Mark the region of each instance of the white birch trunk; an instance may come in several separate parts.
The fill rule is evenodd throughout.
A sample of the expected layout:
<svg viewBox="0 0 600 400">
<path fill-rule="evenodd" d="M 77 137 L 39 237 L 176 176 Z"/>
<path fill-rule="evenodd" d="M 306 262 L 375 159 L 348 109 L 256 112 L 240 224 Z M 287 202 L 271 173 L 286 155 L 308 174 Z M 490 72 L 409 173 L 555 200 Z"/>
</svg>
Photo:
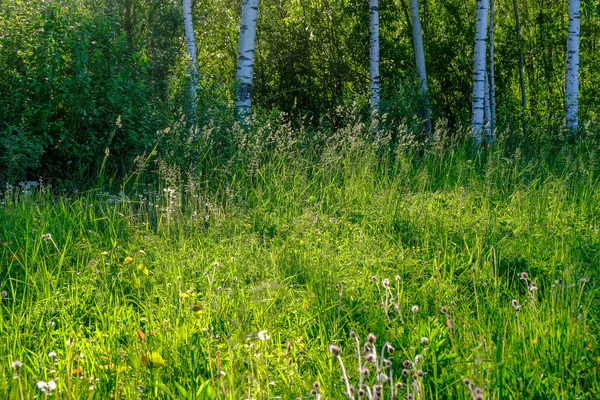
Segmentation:
<svg viewBox="0 0 600 400">
<path fill-rule="evenodd" d="M 472 105 L 472 127 L 474 138 L 477 144 L 481 143 L 484 126 L 484 110 L 485 88 L 486 66 L 486 58 L 487 48 L 486 44 L 487 34 L 488 10 L 488 0 L 477 0 L 476 4 L 477 12 L 475 41 L 474 54 L 473 102 Z"/>
<path fill-rule="evenodd" d="M 379 15 L 378 0 L 369 0 L 370 28 L 370 88 L 371 94 L 370 101 L 371 111 L 373 115 L 377 115 L 379 113 L 380 103 L 380 80 L 379 59 L 380 55 L 379 46 Z"/>
<path fill-rule="evenodd" d="M 490 88 L 487 70 L 485 75 L 484 90 L 484 126 L 486 138 L 486 142 L 489 143 L 492 141 L 491 112 L 490 101 Z"/>
<path fill-rule="evenodd" d="M 426 131 L 429 132 L 431 129 L 431 122 L 429 102 L 429 97 L 427 81 L 426 68 L 424 53 L 422 32 L 419 11 L 418 0 L 410 0 L 410 4 L 412 24 L 413 43 L 415 56 L 415 60 L 421 84 L 421 88 L 424 96 L 425 104 Z"/>
<path fill-rule="evenodd" d="M 236 79 L 236 92 L 235 105 L 237 117 L 241 120 L 245 120 L 251 113 L 252 82 L 254 65 L 256 30 L 258 15 L 259 0 L 243 0 L 238 51 L 238 61 Z"/>
<path fill-rule="evenodd" d="M 197 56 L 192 14 L 192 5 L 191 0 L 183 0 L 183 9 L 184 25 L 187 51 L 189 56 L 190 89 L 191 103 L 190 105 L 191 111 L 190 115 L 191 123 L 195 125 L 196 119 L 197 96 L 198 90 L 198 77 Z"/>
<path fill-rule="evenodd" d="M 490 124 L 491 122 L 492 135 L 495 136 L 495 130 L 497 121 L 496 114 L 496 106 L 495 83 L 495 74 L 494 51 L 495 15 L 495 9 L 494 0 L 490 0 L 489 40 L 489 90 L 491 114 Z"/>
<path fill-rule="evenodd" d="M 566 126 L 571 135 L 578 129 L 578 103 L 579 81 L 579 49 L 580 27 L 580 0 L 569 0 L 568 9 L 569 20 L 568 29 L 567 52 L 566 81 L 565 99 L 566 117 Z"/>
</svg>

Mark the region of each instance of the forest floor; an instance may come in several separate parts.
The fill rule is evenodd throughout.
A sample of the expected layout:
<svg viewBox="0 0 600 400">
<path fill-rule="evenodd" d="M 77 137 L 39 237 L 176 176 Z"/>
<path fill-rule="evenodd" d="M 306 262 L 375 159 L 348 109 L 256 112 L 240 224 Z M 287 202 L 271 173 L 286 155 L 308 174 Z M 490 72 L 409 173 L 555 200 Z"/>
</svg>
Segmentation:
<svg viewBox="0 0 600 400">
<path fill-rule="evenodd" d="M 365 398 L 376 398 L 378 379 L 383 386 L 382 398 L 449 399 L 592 399 L 600 397 L 600 178 L 597 151 L 574 145 L 552 155 L 524 157 L 519 151 L 485 150 L 475 154 L 460 147 L 419 155 L 406 151 L 389 160 L 366 148 L 332 154 L 305 163 L 289 154 L 236 166 L 188 181 L 164 168 L 156 185 L 142 184 L 138 176 L 123 183 L 123 194 L 108 194 L 101 189 L 63 195 L 31 183 L 9 188 L 0 197 L 0 397 L 14 399 L 51 395 L 58 398 L 295 399 L 343 399 L 347 390 L 339 360 L 343 362 L 356 399 L 360 383 L 356 337 L 361 359 L 371 373 L 364 376 Z"/>
</svg>

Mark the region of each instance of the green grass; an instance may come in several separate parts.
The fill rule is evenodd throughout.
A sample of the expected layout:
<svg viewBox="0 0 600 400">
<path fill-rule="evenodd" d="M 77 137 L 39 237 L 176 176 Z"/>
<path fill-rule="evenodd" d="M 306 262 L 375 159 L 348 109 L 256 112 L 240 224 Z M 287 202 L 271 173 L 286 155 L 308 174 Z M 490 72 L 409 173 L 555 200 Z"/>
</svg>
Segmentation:
<svg viewBox="0 0 600 400">
<path fill-rule="evenodd" d="M 60 195 L 37 189 L 5 192 L 0 207 L 0 290 L 4 291 L 0 311 L 0 398 L 20 399 L 20 383 L 26 399 L 42 395 L 35 383 L 57 379 L 57 398 L 176 398 L 281 399 L 307 398 L 316 380 L 324 399 L 344 399 L 345 387 L 338 361 L 327 352 L 329 344 L 338 344 L 353 385 L 358 379 L 352 330 L 363 341 L 373 331 L 379 347 L 388 340 L 396 350 L 392 360 L 395 377 L 400 376 L 403 361 L 422 354 L 423 398 L 431 399 L 470 399 L 465 377 L 484 390 L 485 399 L 592 399 L 600 397 L 600 288 L 598 278 L 600 255 L 600 184 L 597 152 L 583 146 L 566 148 L 557 153 L 540 151 L 526 158 L 501 146 L 475 154 L 458 145 L 420 156 L 408 147 L 390 159 L 369 143 L 348 144 L 309 155 L 293 149 L 254 149 L 253 157 L 240 158 L 225 166 L 207 168 L 194 180 L 183 179 L 179 172 L 162 168 L 157 185 L 145 185 L 131 178 L 124 190 L 129 197 L 106 195 L 99 189 L 73 195 Z M 17 380 L 10 363 L 16 359 L 24 363 Z M 391 281 L 388 295 L 382 283 L 384 277 Z M 522 308 L 517 313 L 510 302 L 515 298 Z M 260 341 L 258 333 L 266 329 L 269 339 Z M 518 278 L 521 272 L 528 272 L 528 281 Z M 47 353 L 57 352 L 56 365 Z M 533 283 L 539 290 L 527 291 Z"/>
</svg>

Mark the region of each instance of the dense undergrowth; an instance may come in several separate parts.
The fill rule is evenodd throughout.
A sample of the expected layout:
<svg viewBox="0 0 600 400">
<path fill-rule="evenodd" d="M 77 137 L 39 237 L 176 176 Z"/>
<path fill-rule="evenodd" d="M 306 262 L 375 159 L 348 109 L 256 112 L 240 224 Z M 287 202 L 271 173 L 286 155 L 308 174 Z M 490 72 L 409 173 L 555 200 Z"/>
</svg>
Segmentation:
<svg viewBox="0 0 600 400">
<path fill-rule="evenodd" d="M 5 188 L 0 204 L 0 338 L 0 398 L 44 396 L 39 387 L 60 398 L 227 398 L 236 399 L 309 398 L 312 389 L 324 398 L 341 399 L 346 391 L 340 366 L 327 347 L 337 343 L 352 384 L 358 392 L 359 377 L 353 331 L 363 344 L 369 332 L 375 333 L 378 348 L 388 341 L 395 350 L 385 376 L 403 384 L 396 398 L 459 399 L 477 398 L 480 388 L 485 399 L 570 398 L 592 399 L 600 396 L 600 289 L 597 282 L 600 251 L 600 196 L 598 150 L 588 143 L 534 151 L 502 142 L 475 152 L 461 139 L 450 139 L 439 126 L 434 141 L 425 147 L 411 140 L 397 141 L 383 129 L 376 141 L 367 138 L 371 128 L 355 123 L 328 140 L 315 131 L 310 138 L 285 124 L 265 125 L 248 137 L 240 130 L 232 132 L 238 147 L 227 162 L 201 151 L 190 173 L 152 156 L 138 160 L 138 169 L 119 184 L 101 179 L 97 189 L 64 193 L 31 184 Z M 364 382 L 372 387 L 378 379 L 376 366 Z M 212 126 L 203 130 L 202 137 L 209 149 Z M 383 390 L 383 398 L 391 398 L 389 379 Z"/>
</svg>

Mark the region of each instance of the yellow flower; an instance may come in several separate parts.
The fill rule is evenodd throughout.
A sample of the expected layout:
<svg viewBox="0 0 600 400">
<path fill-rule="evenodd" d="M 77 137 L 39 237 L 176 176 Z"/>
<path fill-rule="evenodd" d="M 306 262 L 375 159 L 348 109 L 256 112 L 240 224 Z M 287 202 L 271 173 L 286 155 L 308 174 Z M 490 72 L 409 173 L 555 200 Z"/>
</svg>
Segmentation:
<svg viewBox="0 0 600 400">
<path fill-rule="evenodd" d="M 144 274 L 146 276 L 150 275 L 149 274 L 149 271 L 147 267 L 144 266 L 144 264 L 140 264 L 137 266 L 137 270 Z"/>
<path fill-rule="evenodd" d="M 124 260 L 123 264 L 125 265 L 129 265 L 133 263 L 134 261 L 133 257 L 127 256 Z"/>
<path fill-rule="evenodd" d="M 180 293 L 179 295 L 181 299 L 186 299 L 190 297 L 191 296 L 187 293 Z"/>
<path fill-rule="evenodd" d="M 159 353 L 155 352 L 149 352 L 142 354 L 141 359 L 142 365 L 148 368 L 158 368 L 163 367 L 167 365 L 167 363 Z"/>
<path fill-rule="evenodd" d="M 534 340 L 533 338 L 531 342 L 533 345 L 537 345 L 539 343 L 539 339 L 537 338 L 534 338 Z"/>
</svg>

